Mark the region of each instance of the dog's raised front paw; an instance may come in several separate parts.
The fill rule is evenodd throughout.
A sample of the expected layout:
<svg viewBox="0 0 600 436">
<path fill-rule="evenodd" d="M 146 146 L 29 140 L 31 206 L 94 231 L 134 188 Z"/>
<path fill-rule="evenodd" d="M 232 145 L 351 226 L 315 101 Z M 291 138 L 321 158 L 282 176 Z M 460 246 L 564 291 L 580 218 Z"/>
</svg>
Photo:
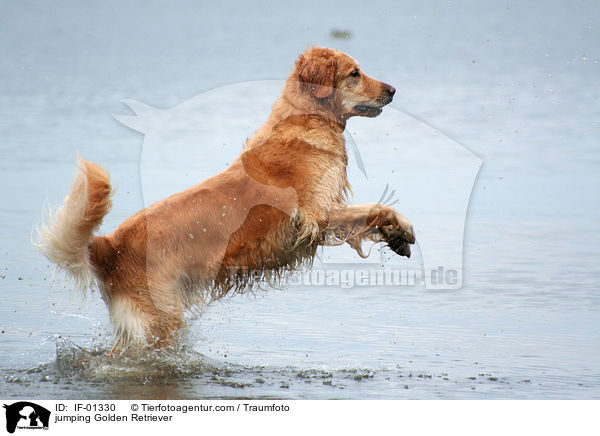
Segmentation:
<svg viewBox="0 0 600 436">
<path fill-rule="evenodd" d="M 401 256 L 405 256 L 409 259 L 411 255 L 410 244 L 414 244 L 415 240 L 414 234 L 409 233 L 401 229 L 397 229 L 383 228 L 381 230 L 384 236 L 384 239 L 387 243 L 391 250 Z"/>
<path fill-rule="evenodd" d="M 411 253 L 409 244 L 414 244 L 416 240 L 413 226 L 410 220 L 391 207 L 381 206 L 374 210 L 373 219 L 371 225 L 377 227 L 383 235 L 383 239 L 394 252 L 402 256 L 410 257 Z"/>
</svg>

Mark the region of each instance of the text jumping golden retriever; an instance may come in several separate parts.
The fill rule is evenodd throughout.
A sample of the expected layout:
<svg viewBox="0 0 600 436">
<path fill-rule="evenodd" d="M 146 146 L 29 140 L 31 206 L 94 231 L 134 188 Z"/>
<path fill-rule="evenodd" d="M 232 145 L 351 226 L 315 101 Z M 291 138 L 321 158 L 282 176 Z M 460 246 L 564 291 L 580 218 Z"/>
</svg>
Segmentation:
<svg viewBox="0 0 600 436">
<path fill-rule="evenodd" d="M 97 163 L 81 161 L 78 175 L 64 204 L 40 230 L 39 248 L 48 258 L 70 274 L 82 290 L 97 285 L 109 311 L 118 336 L 113 353 L 149 345 L 161 348 L 173 343 L 177 332 L 184 324 L 184 311 L 202 306 L 229 293 L 242 291 L 262 281 L 273 282 L 300 267 L 311 264 L 318 246 L 348 243 L 362 256 L 363 240 L 384 241 L 398 254 L 410 257 L 409 245 L 415 242 L 414 230 L 409 220 L 392 208 L 383 204 L 348 205 L 345 198 L 351 188 L 347 178 L 347 154 L 343 133 L 348 119 L 353 116 L 376 117 L 393 98 L 395 89 L 364 74 L 355 60 L 340 51 L 314 47 L 300 56 L 268 121 L 246 144 L 239 158 L 227 169 L 206 181 L 157 203 L 131 217 L 107 237 L 94 235 L 111 206 L 111 187 L 108 173 Z"/>
</svg>

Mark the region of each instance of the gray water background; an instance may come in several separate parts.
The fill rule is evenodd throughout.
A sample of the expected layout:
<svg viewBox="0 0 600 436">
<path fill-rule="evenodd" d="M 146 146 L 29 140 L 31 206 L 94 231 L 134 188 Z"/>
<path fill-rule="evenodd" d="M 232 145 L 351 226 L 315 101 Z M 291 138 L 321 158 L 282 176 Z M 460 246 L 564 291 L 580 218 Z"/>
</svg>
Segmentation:
<svg viewBox="0 0 600 436">
<path fill-rule="evenodd" d="M 600 5 L 596 2 L 485 2 L 475 1 L 431 2 L 247 3 L 127 2 L 4 2 L 0 4 L 0 152 L 0 398 L 340 398 L 363 399 L 484 398 L 600 398 L 599 187 L 600 147 Z M 119 101 L 131 97 L 165 109 L 215 87 L 249 80 L 286 78 L 298 54 L 311 44 L 340 48 L 355 57 L 369 74 L 399 89 L 392 105 L 448 135 L 484 160 L 471 197 L 465 232 L 463 289 L 456 291 L 430 291 L 420 288 L 291 288 L 222 300 L 194 319 L 185 344 L 176 354 L 134 360 L 101 358 L 111 343 L 107 313 L 96 293 L 81 301 L 30 243 L 32 229 L 41 219 L 43 205 L 57 205 L 68 190 L 75 170 L 75 153 L 104 164 L 118 188 L 113 209 L 101 229 L 108 233 L 143 206 L 139 168 L 142 136 L 119 124 L 110 114 L 128 112 Z M 351 38 L 334 38 L 332 30 L 351 31 Z M 199 161 L 207 148 L 189 151 Z"/>
</svg>

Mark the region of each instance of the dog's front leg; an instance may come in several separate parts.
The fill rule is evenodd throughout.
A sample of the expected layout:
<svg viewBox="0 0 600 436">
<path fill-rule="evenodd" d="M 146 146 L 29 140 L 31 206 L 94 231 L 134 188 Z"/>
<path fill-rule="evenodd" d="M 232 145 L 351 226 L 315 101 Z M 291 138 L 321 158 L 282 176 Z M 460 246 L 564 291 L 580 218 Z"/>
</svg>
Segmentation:
<svg viewBox="0 0 600 436">
<path fill-rule="evenodd" d="M 339 241 L 348 242 L 362 257 L 366 257 L 361 251 L 362 241 L 366 239 L 376 242 L 385 241 L 393 251 L 402 256 L 410 257 L 410 245 L 415 243 L 415 234 L 413 226 L 409 219 L 391 207 L 383 204 L 370 204 L 350 205 L 334 208 L 329 213 L 327 232 Z"/>
</svg>

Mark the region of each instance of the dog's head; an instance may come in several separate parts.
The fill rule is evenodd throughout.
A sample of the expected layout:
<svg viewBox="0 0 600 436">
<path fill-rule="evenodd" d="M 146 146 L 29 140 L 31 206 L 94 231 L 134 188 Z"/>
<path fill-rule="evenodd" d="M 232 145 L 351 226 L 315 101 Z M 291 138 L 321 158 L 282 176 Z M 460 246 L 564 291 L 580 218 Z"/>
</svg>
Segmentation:
<svg viewBox="0 0 600 436">
<path fill-rule="evenodd" d="M 296 63 L 296 67 L 291 77 L 301 84 L 301 92 L 314 100 L 315 104 L 325 107 L 334 112 L 336 116 L 344 120 L 353 116 L 360 116 L 375 117 L 381 113 L 383 107 L 392 101 L 396 89 L 392 86 L 376 80 L 365 74 L 360 68 L 359 64 L 350 56 L 337 50 L 318 47 L 313 47 L 301 55 Z"/>
</svg>

